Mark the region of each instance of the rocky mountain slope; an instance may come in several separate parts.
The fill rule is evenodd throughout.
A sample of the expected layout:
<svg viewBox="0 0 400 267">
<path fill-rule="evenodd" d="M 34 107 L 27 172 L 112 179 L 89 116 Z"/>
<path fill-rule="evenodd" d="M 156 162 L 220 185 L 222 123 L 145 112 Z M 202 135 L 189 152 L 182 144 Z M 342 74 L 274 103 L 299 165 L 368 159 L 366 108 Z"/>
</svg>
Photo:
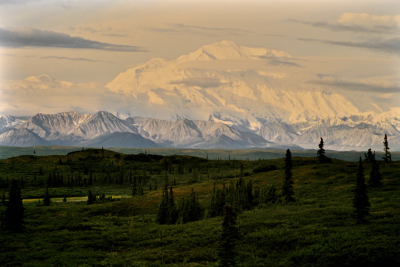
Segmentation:
<svg viewBox="0 0 400 267">
<path fill-rule="evenodd" d="M 56 145 L 111 147 L 162 147 L 195 148 L 225 148 L 234 149 L 258 147 L 299 149 L 303 148 L 316 149 L 321 137 L 325 140 L 325 148 L 336 150 L 366 150 L 370 148 L 380 151 L 384 134 L 388 135 L 391 151 L 400 150 L 400 109 L 395 109 L 389 114 L 383 114 L 379 117 L 371 115 L 327 118 L 310 122 L 287 123 L 280 121 L 268 122 L 255 131 L 229 126 L 221 122 L 183 119 L 172 121 L 149 118 L 135 117 L 120 118 L 110 113 L 103 111 L 93 114 L 78 114 L 74 112 L 67 112 L 55 114 L 38 114 L 25 121 L 21 120 L 12 128 L 4 128 L 0 136 L 0 145 L 11 146 Z"/>
<path fill-rule="evenodd" d="M 136 117 L 123 120 L 108 112 L 101 111 L 94 114 L 78 114 L 74 112 L 66 112 L 55 114 L 38 114 L 26 121 L 0 134 L 0 145 L 7 146 L 27 146 L 57 144 L 57 145 L 110 147 L 114 146 L 123 147 L 160 147 L 222 148 L 274 147 L 273 143 L 254 133 L 240 131 L 221 123 L 201 121 L 192 121 L 187 119 L 172 121 L 140 118 Z"/>
</svg>

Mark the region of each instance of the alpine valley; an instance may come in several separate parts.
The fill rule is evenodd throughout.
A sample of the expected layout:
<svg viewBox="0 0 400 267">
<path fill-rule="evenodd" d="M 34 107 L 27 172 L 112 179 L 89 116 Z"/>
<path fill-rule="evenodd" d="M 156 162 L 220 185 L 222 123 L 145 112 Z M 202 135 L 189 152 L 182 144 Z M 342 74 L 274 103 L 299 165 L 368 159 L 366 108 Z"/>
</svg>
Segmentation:
<svg viewBox="0 0 400 267">
<path fill-rule="evenodd" d="M 204 46 L 193 52 L 173 60 L 156 58 L 121 73 L 105 86 L 108 92 L 124 96 L 131 100 L 130 104 L 109 112 L 101 111 L 94 114 L 79 114 L 75 112 L 66 112 L 54 114 L 37 114 L 32 117 L 19 117 L 4 115 L 0 117 L 0 146 L 64 145 L 73 146 L 110 147 L 167 147 L 190 148 L 269 148 L 316 149 L 321 137 L 325 140 L 325 148 L 335 150 L 382 150 L 383 136 L 387 134 L 391 151 L 400 150 L 400 107 L 387 104 L 394 94 L 380 93 L 376 90 L 354 90 L 355 84 L 351 84 L 352 90 L 347 91 L 338 85 L 345 83 L 332 76 L 318 73 L 317 68 L 313 77 L 309 70 L 314 67 L 308 60 L 293 57 L 286 52 L 262 47 L 245 47 L 229 41 L 223 41 Z M 22 81 L 18 81 L 18 86 L 25 88 L 43 86 L 47 88 L 70 87 L 72 83 L 56 80 L 46 75 L 28 77 Z M 366 87 L 371 88 L 371 84 L 364 83 Z"/>
</svg>

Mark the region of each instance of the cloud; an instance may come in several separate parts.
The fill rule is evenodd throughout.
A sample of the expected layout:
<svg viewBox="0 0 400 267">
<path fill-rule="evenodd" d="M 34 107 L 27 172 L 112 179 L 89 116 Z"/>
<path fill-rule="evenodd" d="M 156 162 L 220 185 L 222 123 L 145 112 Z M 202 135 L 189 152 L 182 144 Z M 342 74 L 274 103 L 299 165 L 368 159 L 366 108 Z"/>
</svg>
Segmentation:
<svg viewBox="0 0 400 267">
<path fill-rule="evenodd" d="M 115 63 L 111 61 L 96 60 L 84 58 L 74 58 L 68 57 L 52 56 L 48 56 L 44 57 L 40 57 L 43 59 L 57 59 L 64 60 L 79 61 L 94 62 L 98 62 Z"/>
<path fill-rule="evenodd" d="M 33 0 L 0 0 L 0 5 L 21 5 L 29 3 L 34 2 Z"/>
<path fill-rule="evenodd" d="M 112 44 L 89 40 L 81 37 L 73 37 L 67 34 L 50 31 L 44 31 L 32 28 L 14 28 L 12 29 L 0 28 L 0 46 L 17 48 L 22 47 L 55 47 L 60 48 L 83 49 L 91 49 L 111 51 L 136 52 L 145 52 L 146 50 L 142 47 L 136 46 Z"/>
<path fill-rule="evenodd" d="M 34 3 L 44 1 L 42 0 L 0 0 L 0 6 L 17 5 L 22 5 Z M 73 8 L 71 0 L 56 0 L 58 1 L 54 1 L 54 4 L 61 7 L 66 9 L 70 9 Z"/>
<path fill-rule="evenodd" d="M 264 34 L 264 36 L 280 37 L 286 37 L 286 35 L 278 34 Z"/>
<path fill-rule="evenodd" d="M 236 28 L 224 28 L 206 27 L 202 26 L 190 25 L 178 23 L 174 23 L 172 24 L 166 24 L 170 27 L 166 28 L 148 28 L 148 30 L 153 31 L 169 33 L 179 33 L 204 35 L 215 36 L 238 35 L 252 33 L 252 31 L 245 30 Z"/>
<path fill-rule="evenodd" d="M 259 56 L 259 58 L 267 60 L 268 64 L 268 65 L 275 66 L 289 66 L 303 68 L 303 66 L 292 61 L 289 60 L 296 60 L 294 59 L 288 59 L 288 58 L 284 60 L 284 59 L 277 57 L 263 56 Z"/>
<path fill-rule="evenodd" d="M 218 87 L 224 83 L 221 83 L 219 79 L 213 78 L 205 77 L 203 78 L 189 78 L 178 81 L 171 82 L 171 84 L 181 84 L 185 86 L 192 87 L 211 88 Z"/>
<path fill-rule="evenodd" d="M 104 35 L 102 36 L 117 37 L 131 37 L 127 34 L 117 34 L 113 33 L 105 34 L 107 33 L 101 35 Z"/>
<path fill-rule="evenodd" d="M 97 30 L 92 27 L 84 27 L 83 29 L 84 31 L 92 33 L 92 34 L 98 32 L 98 30 Z"/>
<path fill-rule="evenodd" d="M 3 56 L 13 57 L 17 57 L 16 56 L 15 54 L 5 53 L 0 54 Z"/>
<path fill-rule="evenodd" d="M 61 7 L 65 9 L 71 9 L 75 7 L 72 3 L 72 1 L 63 1 L 59 0 L 55 2 L 56 5 Z"/>
<path fill-rule="evenodd" d="M 323 40 L 319 39 L 307 38 L 298 38 L 298 40 L 312 42 L 318 42 L 328 44 L 344 46 L 349 47 L 363 48 L 387 53 L 392 54 L 396 54 L 400 55 L 400 37 L 393 37 L 395 38 L 385 39 L 372 38 L 368 40 L 359 42 L 341 41 Z"/>
<path fill-rule="evenodd" d="M 394 16 L 384 15 L 382 16 L 372 15 L 365 13 L 343 13 L 337 22 L 342 25 L 362 25 L 369 28 L 380 30 L 393 30 L 398 29 L 398 24 Z"/>
<path fill-rule="evenodd" d="M 78 111 L 84 113 L 92 113 L 101 110 L 106 110 L 113 112 L 130 107 L 134 100 L 132 97 L 112 92 L 96 83 L 90 83 L 76 84 L 64 81 L 57 80 L 46 75 L 32 76 L 22 80 L 18 80 L 0 83 L 0 114 L 8 114 L 20 116 L 33 115 L 39 112 L 51 114 L 71 110 Z"/>
<path fill-rule="evenodd" d="M 376 33 L 385 33 L 385 32 L 381 30 L 368 28 L 364 26 L 358 25 L 343 25 L 335 23 L 321 22 L 312 22 L 296 20 L 287 20 L 287 21 L 301 24 L 308 25 L 319 28 L 324 28 L 329 29 L 335 31 L 351 31 L 355 32 Z"/>
<path fill-rule="evenodd" d="M 347 31 L 369 33 L 385 34 L 390 33 L 398 33 L 400 28 L 399 27 L 400 23 L 399 16 L 380 16 L 372 15 L 364 13 L 344 13 L 337 21 L 333 23 L 325 22 L 313 22 L 291 19 L 285 20 L 288 22 L 292 22 L 301 24 L 308 25 L 319 28 L 324 28 L 335 31 Z"/>
<path fill-rule="evenodd" d="M 388 93 L 400 93 L 400 86 L 396 83 L 385 81 L 363 80 L 365 81 L 350 81 L 339 79 L 337 77 L 327 74 L 316 74 L 319 79 L 311 80 L 307 81 L 306 83 L 318 85 L 330 86 L 353 91 L 371 92 Z"/>
<path fill-rule="evenodd" d="M 197 26 L 182 24 L 179 23 L 175 24 L 170 24 L 174 27 L 182 29 L 192 29 L 206 31 L 221 32 L 225 33 L 236 34 L 251 33 L 251 31 L 235 28 L 221 28 L 209 27 Z"/>
<path fill-rule="evenodd" d="M 67 29 L 69 30 L 76 33 L 88 32 L 92 34 L 101 33 L 102 36 L 113 37 L 130 37 L 130 35 L 126 34 L 119 33 L 115 33 L 115 29 L 114 29 L 110 27 L 105 28 L 100 26 L 97 29 L 93 27 L 74 27 L 72 26 Z"/>
</svg>

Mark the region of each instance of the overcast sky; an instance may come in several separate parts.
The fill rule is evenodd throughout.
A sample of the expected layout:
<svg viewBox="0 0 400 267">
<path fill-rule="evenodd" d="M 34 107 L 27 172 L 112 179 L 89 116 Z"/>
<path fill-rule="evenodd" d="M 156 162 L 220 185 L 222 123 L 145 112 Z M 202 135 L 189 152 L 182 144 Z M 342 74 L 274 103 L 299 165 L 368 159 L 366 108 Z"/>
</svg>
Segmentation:
<svg viewBox="0 0 400 267">
<path fill-rule="evenodd" d="M 17 112 L 18 102 L 27 92 L 18 92 L 12 97 L 10 81 L 15 83 L 30 76 L 47 75 L 57 80 L 86 85 L 62 94 L 73 101 L 73 95 L 86 90 L 89 95 L 95 89 L 104 94 L 104 86 L 122 71 L 156 57 L 171 59 L 192 52 L 204 45 L 224 40 L 230 40 L 244 46 L 267 47 L 285 51 L 297 58 L 333 61 L 341 57 L 341 62 L 361 62 L 356 67 L 346 71 L 343 76 L 334 78 L 336 86 L 355 87 L 360 80 L 370 79 L 372 69 L 377 79 L 395 93 L 399 92 L 400 46 L 400 0 L 358 0 L 334 1 L 312 0 L 251 1 L 217 0 L 210 1 L 146 0 L 131 1 L 127 0 L 75 0 L 0 0 L 0 94 L 0 113 L 15 111 L 16 116 L 23 112 L 32 113 L 39 102 L 31 103 L 32 107 Z M 332 83 L 332 79 L 321 77 L 313 83 Z M 82 110 L 81 103 L 76 99 L 76 111 Z M 31 94 L 43 97 L 33 88 Z"/>
</svg>

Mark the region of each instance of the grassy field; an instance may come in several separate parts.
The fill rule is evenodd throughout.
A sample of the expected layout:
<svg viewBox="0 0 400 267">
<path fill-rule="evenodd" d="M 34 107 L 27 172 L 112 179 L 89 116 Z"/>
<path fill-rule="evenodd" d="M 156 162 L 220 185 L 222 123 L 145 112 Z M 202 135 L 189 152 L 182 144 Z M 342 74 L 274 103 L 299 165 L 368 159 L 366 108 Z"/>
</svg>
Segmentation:
<svg viewBox="0 0 400 267">
<path fill-rule="evenodd" d="M 126 154 L 148 153 L 167 156 L 174 155 L 185 155 L 213 159 L 221 158 L 226 160 L 230 157 L 231 159 L 246 160 L 271 159 L 282 158 L 284 157 L 284 150 L 274 149 L 249 149 L 245 150 L 241 149 L 236 150 L 228 149 L 195 149 L 173 148 L 123 148 L 115 147 L 113 148 L 106 148 L 113 151 Z M 0 159 L 6 159 L 14 156 L 29 155 L 43 156 L 56 155 L 65 155 L 73 151 L 83 149 L 80 147 L 48 146 L 24 147 L 12 147 L 0 146 Z M 356 151 L 329 151 L 328 149 L 327 153 L 329 157 L 349 161 L 358 161 L 359 157 L 364 157 L 364 152 Z M 312 157 L 316 156 L 316 150 L 291 150 L 293 156 L 298 157 Z M 400 152 L 392 152 L 392 160 L 400 160 Z M 377 159 L 382 159 L 383 151 L 376 151 L 376 155 Z M 317 144 L 315 149 L 318 149 Z"/>
<path fill-rule="evenodd" d="M 245 182 L 251 180 L 255 188 L 267 188 L 274 184 L 280 193 L 284 175 L 284 151 L 279 159 L 257 160 L 233 160 L 236 156 L 224 154 L 221 160 L 199 158 L 188 156 L 153 157 L 148 162 L 148 155 L 133 157 L 107 150 L 101 153 L 101 149 L 88 149 L 67 155 L 35 156 L 21 156 L 0 160 L 1 193 L 8 194 L 7 178 L 23 181 L 22 198 L 32 200 L 24 202 L 26 232 L 15 234 L 1 232 L 0 266 L 215 266 L 217 262 L 216 249 L 221 231 L 222 217 L 209 218 L 185 224 L 159 225 L 154 221 L 161 199 L 161 187 L 166 175 L 171 183 L 175 180 L 174 193 L 175 201 L 190 194 L 192 190 L 199 195 L 199 202 L 205 207 L 209 204 L 214 186 L 218 189 L 238 179 L 242 163 Z M 239 214 L 238 221 L 241 237 L 237 244 L 238 266 L 400 266 L 400 162 L 380 163 L 384 187 L 367 189 L 371 206 L 367 224 L 356 224 L 352 216 L 353 211 L 352 200 L 358 163 L 334 159 L 332 163 L 318 164 L 315 157 L 293 157 L 293 177 L 296 202 L 288 204 L 267 204 L 262 202 Z M 66 181 L 68 177 L 80 177 L 83 185 L 60 185 L 49 188 L 50 195 L 57 199 L 87 196 L 89 189 L 97 195 L 130 196 L 132 191 L 132 176 L 147 176 L 143 194 L 88 205 L 84 202 L 54 202 L 49 206 L 44 206 L 35 199 L 43 198 L 48 177 L 54 174 L 59 175 Z M 258 166 L 275 166 L 265 172 L 252 172 Z M 369 177 L 370 163 L 364 163 L 366 182 Z M 183 162 L 184 174 L 177 174 L 177 164 Z M 122 172 L 123 184 L 116 184 Z M 91 173 L 94 181 L 91 185 L 87 184 Z M 194 169 L 199 170 L 196 178 Z"/>
</svg>

